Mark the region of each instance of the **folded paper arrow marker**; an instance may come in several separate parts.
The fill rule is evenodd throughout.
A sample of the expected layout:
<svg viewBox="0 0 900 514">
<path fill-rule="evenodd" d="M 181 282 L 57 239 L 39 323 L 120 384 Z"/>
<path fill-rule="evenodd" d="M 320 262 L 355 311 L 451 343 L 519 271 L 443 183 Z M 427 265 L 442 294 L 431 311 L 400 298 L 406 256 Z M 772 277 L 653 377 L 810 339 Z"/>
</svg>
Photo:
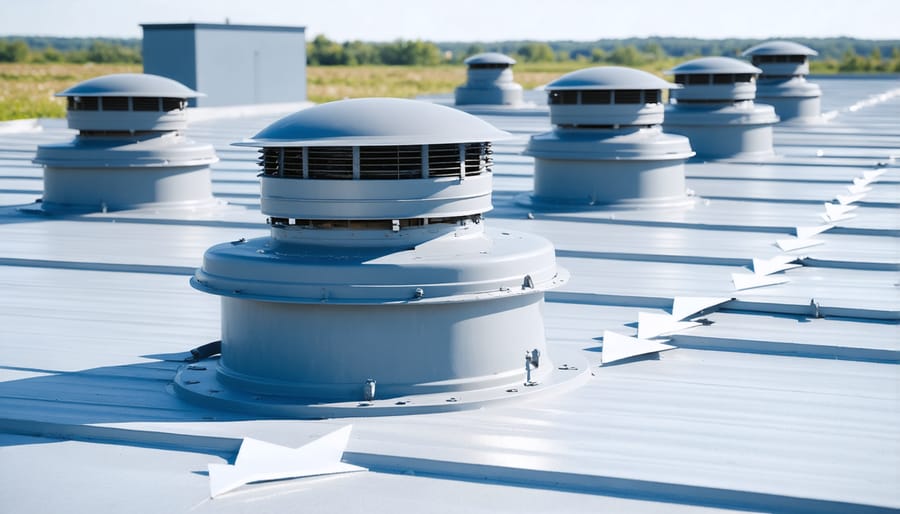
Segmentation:
<svg viewBox="0 0 900 514">
<path fill-rule="evenodd" d="M 603 332 L 603 346 L 601 356 L 601 364 L 607 364 L 615 361 L 646 354 L 655 353 L 676 347 L 656 341 L 649 341 L 623 335 L 608 330 Z"/>
<path fill-rule="evenodd" d="M 688 321 L 682 321 L 669 314 L 660 314 L 644 312 L 638 312 L 638 339 L 650 339 L 664 335 L 695 327 L 700 325 L 700 323 Z"/>
<path fill-rule="evenodd" d="M 759 275 L 768 275 L 791 269 L 797 268 L 803 265 L 796 263 L 797 257 L 788 255 L 783 255 L 767 259 L 761 259 L 753 258 L 752 263 L 753 273 Z"/>
<path fill-rule="evenodd" d="M 255 482 L 360 471 L 365 471 L 365 468 L 340 462 L 349 439 L 352 425 L 348 425 L 296 449 L 273 444 L 249 438 L 244 438 L 234 465 L 220 464 L 209 464 L 210 496 L 213 498 L 247 484 Z"/>
<path fill-rule="evenodd" d="M 803 240 L 831 229 L 836 226 L 832 224 L 823 224 L 825 225 L 811 226 L 799 226 L 795 227 L 795 233 L 797 238 Z"/>
<path fill-rule="evenodd" d="M 672 315 L 676 320 L 683 320 L 697 313 L 713 308 L 731 300 L 733 298 L 711 297 L 677 297 L 673 298 Z"/>
<path fill-rule="evenodd" d="M 781 284 L 789 282 L 789 279 L 783 276 L 770 276 L 755 274 L 738 274 L 732 273 L 732 280 L 736 290 L 742 290 Z"/>
</svg>

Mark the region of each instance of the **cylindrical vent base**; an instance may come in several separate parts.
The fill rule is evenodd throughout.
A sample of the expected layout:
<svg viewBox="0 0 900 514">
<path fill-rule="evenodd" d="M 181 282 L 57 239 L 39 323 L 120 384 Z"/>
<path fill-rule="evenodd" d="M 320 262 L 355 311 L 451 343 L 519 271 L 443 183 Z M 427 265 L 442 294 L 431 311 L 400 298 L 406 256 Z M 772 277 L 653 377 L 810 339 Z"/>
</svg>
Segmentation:
<svg viewBox="0 0 900 514">
<path fill-rule="evenodd" d="M 625 161 L 571 160 L 535 158 L 534 199 L 541 203 L 555 203 L 571 205 L 637 207 L 657 205 L 670 205 L 687 203 L 684 172 L 684 160 L 669 160 L 653 161 L 647 160 Z"/>
<path fill-rule="evenodd" d="M 210 169 L 207 165 L 194 166 L 167 167 L 101 168 L 71 168 L 47 165 L 44 170 L 44 193 L 42 203 L 44 209 L 96 211 L 134 209 L 153 205 L 161 207 L 186 207 L 209 204 L 214 201 L 211 190 Z"/>
<path fill-rule="evenodd" d="M 788 121 L 797 122 L 814 122 L 819 120 L 821 116 L 821 99 L 819 96 L 811 97 L 789 97 L 767 96 L 758 96 L 757 102 L 772 105 L 775 109 L 782 122 Z M 768 93 L 761 90 L 763 94 Z"/>
<path fill-rule="evenodd" d="M 480 300 L 438 304 L 360 305 L 273 303 L 229 297 L 222 298 L 222 355 L 218 371 L 219 380 L 245 391 L 323 401 L 357 400 L 367 379 L 376 379 L 379 397 L 479 389 L 521 381 L 524 371 L 524 353 L 536 349 L 546 354 L 542 316 L 543 292 L 535 292 Z"/>
</svg>

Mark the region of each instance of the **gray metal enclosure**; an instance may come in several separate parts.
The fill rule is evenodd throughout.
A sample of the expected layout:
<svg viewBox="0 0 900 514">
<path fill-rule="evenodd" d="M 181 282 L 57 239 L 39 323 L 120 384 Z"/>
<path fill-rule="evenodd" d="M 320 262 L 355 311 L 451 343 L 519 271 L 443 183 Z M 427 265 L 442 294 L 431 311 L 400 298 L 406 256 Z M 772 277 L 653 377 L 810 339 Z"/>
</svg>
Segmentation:
<svg viewBox="0 0 900 514">
<path fill-rule="evenodd" d="M 306 72 L 305 27 L 184 23 L 180 24 L 142 24 L 144 72 L 172 78 L 196 90 L 201 90 L 208 96 L 191 100 L 190 106 L 215 106 L 306 101 Z"/>
</svg>

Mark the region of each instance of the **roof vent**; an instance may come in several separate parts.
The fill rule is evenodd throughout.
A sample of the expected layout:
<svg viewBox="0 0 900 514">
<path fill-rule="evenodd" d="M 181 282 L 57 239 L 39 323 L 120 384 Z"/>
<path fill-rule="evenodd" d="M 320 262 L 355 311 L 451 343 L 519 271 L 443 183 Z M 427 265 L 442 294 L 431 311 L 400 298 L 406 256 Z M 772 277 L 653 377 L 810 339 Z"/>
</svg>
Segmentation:
<svg viewBox="0 0 900 514">
<path fill-rule="evenodd" d="M 522 86 L 513 81 L 512 67 L 516 61 L 510 57 L 500 53 L 482 53 L 469 57 L 464 61 L 467 66 L 467 83 L 457 88 L 455 92 L 455 105 L 498 105 L 517 106 L 522 104 Z"/>
<path fill-rule="evenodd" d="M 320 105 L 283 118 L 239 145 L 261 147 L 261 211 L 270 217 L 271 236 L 210 247 L 192 282 L 195 289 L 222 296 L 222 354 L 214 370 L 183 369 L 177 381 L 180 394 L 229 407 L 304 417 L 392 414 L 463 408 L 509 396 L 510 385 L 525 383 L 523 352 L 537 350 L 543 357 L 537 381 L 552 382 L 559 371 L 544 363 L 548 359 L 541 310 L 544 290 L 563 284 L 567 274 L 556 266 L 553 244 L 535 235 L 487 228 L 482 214 L 491 209 L 491 140 L 509 136 L 475 117 L 448 107 L 405 99 L 351 99 Z"/>
<path fill-rule="evenodd" d="M 201 145 L 186 139 L 181 132 L 186 126 L 186 101 L 200 94 L 168 78 L 144 74 L 114 74 L 87 80 L 56 95 L 67 98 L 68 127 L 80 131 L 72 142 L 39 146 L 34 162 L 44 166 L 44 194 L 40 208 L 50 211 L 79 211 L 83 212 L 132 209 L 147 207 L 198 207 L 213 204 L 209 165 L 217 161 L 212 145 Z"/>
<path fill-rule="evenodd" d="M 689 205 L 690 201 L 685 192 L 684 162 L 694 154 L 687 137 L 663 133 L 661 127 L 665 112 L 661 90 L 678 87 L 649 73 L 622 67 L 594 67 L 567 74 L 546 86 L 553 130 L 532 137 L 524 154 L 535 157 L 534 192 L 529 201 L 539 204 L 567 204 L 575 206 L 635 207 Z"/>
<path fill-rule="evenodd" d="M 743 52 L 743 56 L 749 56 L 753 65 L 758 67 L 763 71 L 758 80 L 757 99 L 761 102 L 773 105 L 779 117 L 784 121 L 806 123 L 820 121 L 820 103 L 821 91 L 818 85 L 807 82 L 806 77 L 809 73 L 809 57 L 817 55 L 816 51 L 803 45 L 787 41 L 770 41 L 752 47 Z"/>
<path fill-rule="evenodd" d="M 685 62 L 666 73 L 674 75 L 676 83 L 684 87 L 672 91 L 664 125 L 667 131 L 687 136 L 698 157 L 714 159 L 727 158 L 759 158 L 774 155 L 772 127 L 778 120 L 773 107 L 753 103 L 756 92 L 756 79 L 761 70 L 740 60 L 724 57 L 706 57 Z"/>
</svg>

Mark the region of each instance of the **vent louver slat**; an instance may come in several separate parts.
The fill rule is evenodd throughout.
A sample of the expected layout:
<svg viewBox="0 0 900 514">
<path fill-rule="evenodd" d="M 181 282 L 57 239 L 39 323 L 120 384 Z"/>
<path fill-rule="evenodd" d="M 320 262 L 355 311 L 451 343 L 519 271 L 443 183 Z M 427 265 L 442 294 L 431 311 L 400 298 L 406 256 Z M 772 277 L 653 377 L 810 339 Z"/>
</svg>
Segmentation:
<svg viewBox="0 0 900 514">
<path fill-rule="evenodd" d="M 403 146 L 361 147 L 359 159 L 359 179 L 364 180 L 401 180 L 422 178 L 422 149 L 417 144 Z M 429 145 L 428 151 L 429 177 L 459 177 L 461 164 L 465 165 L 466 175 L 472 176 L 491 171 L 493 153 L 490 143 L 465 143 L 465 163 L 460 162 L 460 148 L 458 144 Z M 353 178 L 353 147 L 308 147 L 308 170 L 307 178 L 348 180 Z M 303 149 L 299 148 L 268 147 L 260 150 L 258 163 L 264 175 L 303 178 Z"/>
<path fill-rule="evenodd" d="M 410 179 L 421 178 L 422 170 L 422 164 L 421 147 L 414 145 L 404 146 L 364 147 L 360 148 L 360 178 L 364 180 L 389 179 Z"/>
<path fill-rule="evenodd" d="M 157 97 L 135 97 L 132 99 L 133 105 L 133 111 L 160 111 L 160 99 Z"/>
<path fill-rule="evenodd" d="M 162 109 L 167 112 L 177 110 L 184 110 L 186 106 L 186 102 L 184 99 L 176 98 L 162 98 Z"/>
<path fill-rule="evenodd" d="M 129 110 L 129 97 L 101 97 L 102 110 L 107 111 L 125 111 Z"/>
<path fill-rule="evenodd" d="M 349 180 L 353 178 L 353 153 L 351 147 L 310 147 L 307 149 L 308 155 L 308 178 L 313 179 L 340 180 Z"/>
<path fill-rule="evenodd" d="M 614 96 L 614 102 L 617 104 L 637 104 L 641 103 L 641 90 L 615 90 Z"/>
</svg>

